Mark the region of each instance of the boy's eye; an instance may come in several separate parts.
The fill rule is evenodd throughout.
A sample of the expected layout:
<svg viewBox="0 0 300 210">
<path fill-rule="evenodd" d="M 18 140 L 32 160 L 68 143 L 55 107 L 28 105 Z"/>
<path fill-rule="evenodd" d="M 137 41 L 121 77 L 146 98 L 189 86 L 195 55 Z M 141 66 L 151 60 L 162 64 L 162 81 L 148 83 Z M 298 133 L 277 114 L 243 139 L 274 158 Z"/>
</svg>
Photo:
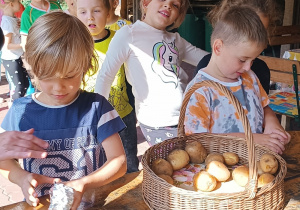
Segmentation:
<svg viewBox="0 0 300 210">
<path fill-rule="evenodd" d="M 100 10 L 95 10 L 95 12 L 100 12 Z"/>
<path fill-rule="evenodd" d="M 179 8 L 179 5 L 175 4 L 172 5 L 176 8 Z"/>
<path fill-rule="evenodd" d="M 247 62 L 244 60 L 240 60 L 241 63 Z"/>
</svg>

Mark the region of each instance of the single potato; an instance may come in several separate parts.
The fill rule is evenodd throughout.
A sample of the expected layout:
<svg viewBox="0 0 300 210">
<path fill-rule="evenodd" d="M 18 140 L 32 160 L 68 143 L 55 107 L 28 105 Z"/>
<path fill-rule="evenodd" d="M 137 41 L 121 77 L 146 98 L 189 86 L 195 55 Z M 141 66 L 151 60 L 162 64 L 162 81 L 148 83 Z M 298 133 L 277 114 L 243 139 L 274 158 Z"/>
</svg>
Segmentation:
<svg viewBox="0 0 300 210">
<path fill-rule="evenodd" d="M 219 181 L 222 182 L 228 180 L 230 176 L 230 172 L 226 166 L 222 163 L 218 161 L 211 161 L 206 167 L 206 171 L 210 174 L 214 176 L 218 182 Z"/>
<path fill-rule="evenodd" d="M 243 187 L 248 183 L 249 173 L 249 168 L 246 166 L 239 166 L 233 170 L 232 175 L 234 181 L 239 185 Z"/>
<path fill-rule="evenodd" d="M 261 156 L 260 161 L 260 165 L 262 170 L 266 173 L 275 174 L 277 172 L 278 166 L 278 162 L 274 155 L 270 154 L 265 154 Z"/>
<path fill-rule="evenodd" d="M 161 158 L 158 158 L 160 159 L 156 159 L 152 164 L 152 167 L 151 168 L 154 173 L 158 175 L 162 174 L 170 176 L 172 176 L 173 172 L 173 168 L 171 164 L 166 160 Z"/>
<path fill-rule="evenodd" d="M 262 174 L 260 177 L 259 175 L 258 182 L 258 188 L 262 187 L 267 184 L 271 183 L 275 178 L 272 174 L 266 173 Z"/>
<path fill-rule="evenodd" d="M 205 148 L 203 147 L 201 143 L 197 141 L 193 141 L 193 142 L 188 143 L 185 148 L 185 150 L 188 154 L 190 158 L 190 161 L 193 163 L 199 164 L 204 162 L 204 161 L 207 156 L 207 152 Z"/>
<path fill-rule="evenodd" d="M 188 153 L 184 150 L 178 149 L 174 149 L 167 157 L 167 159 L 172 166 L 173 168 L 173 170 L 178 170 L 182 168 L 188 164 L 190 160 Z"/>
<path fill-rule="evenodd" d="M 167 182 L 172 185 L 174 184 L 174 181 L 171 176 L 165 175 L 166 174 L 162 174 L 158 175 L 158 176 L 163 179 Z"/>
<path fill-rule="evenodd" d="M 235 165 L 239 162 L 239 158 L 237 154 L 230 152 L 227 152 L 223 153 L 224 160 L 226 165 L 231 166 Z"/>
<path fill-rule="evenodd" d="M 208 154 L 208 155 L 205 160 L 205 164 L 207 165 L 212 161 L 218 161 L 222 163 L 224 163 L 224 158 L 222 154 L 216 153 L 212 153 Z"/>
<path fill-rule="evenodd" d="M 194 175 L 193 180 L 194 187 L 196 191 L 201 190 L 199 191 L 209 192 L 215 189 L 217 184 L 217 182 L 216 178 L 207 172 L 203 170 Z"/>
</svg>

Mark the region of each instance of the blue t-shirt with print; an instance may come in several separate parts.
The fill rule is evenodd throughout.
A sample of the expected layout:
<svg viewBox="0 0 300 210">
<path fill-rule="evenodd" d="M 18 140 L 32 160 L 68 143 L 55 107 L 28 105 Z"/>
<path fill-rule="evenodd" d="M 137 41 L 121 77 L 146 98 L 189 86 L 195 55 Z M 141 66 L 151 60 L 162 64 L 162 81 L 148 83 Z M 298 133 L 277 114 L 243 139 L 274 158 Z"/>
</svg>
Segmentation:
<svg viewBox="0 0 300 210">
<path fill-rule="evenodd" d="M 28 96 L 15 100 L 4 119 L 1 126 L 5 130 L 10 131 L 14 130 L 19 131 L 25 131 L 34 127 L 34 135 L 48 142 L 50 146 L 47 150 L 48 154 L 47 158 L 43 159 L 39 159 L 29 158 L 23 159 L 24 169 L 32 173 L 41 174 L 46 176 L 59 178 L 63 181 L 77 179 L 87 175 L 100 168 L 106 162 L 106 156 L 101 143 L 108 137 L 126 128 L 118 114 L 107 100 L 99 94 L 82 91 L 76 99 L 68 105 L 58 106 L 48 106 L 36 100 L 34 96 Z M 39 196 L 46 194 L 52 185 L 48 184 L 42 184 L 35 189 Z"/>
</svg>

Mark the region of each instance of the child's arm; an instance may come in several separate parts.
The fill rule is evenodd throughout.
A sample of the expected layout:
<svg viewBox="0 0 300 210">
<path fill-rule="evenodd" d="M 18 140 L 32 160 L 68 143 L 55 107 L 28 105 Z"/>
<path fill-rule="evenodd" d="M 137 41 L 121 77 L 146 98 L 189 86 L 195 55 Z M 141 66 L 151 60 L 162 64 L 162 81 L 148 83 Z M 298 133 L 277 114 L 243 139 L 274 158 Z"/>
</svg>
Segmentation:
<svg viewBox="0 0 300 210">
<path fill-rule="evenodd" d="M 21 37 L 21 45 L 23 49 L 24 53 L 25 51 L 25 44 L 26 46 L 28 32 L 33 23 L 31 17 L 31 16 L 26 9 L 25 9 L 23 13 L 22 12 L 21 21 L 20 31 Z"/>
<path fill-rule="evenodd" d="M 286 144 L 290 141 L 291 137 L 289 133 L 288 134 L 280 124 L 275 114 L 272 109 L 268 106 L 267 105 L 264 109 L 264 134 L 270 134 L 276 138 L 283 144 L 285 145 Z"/>
<path fill-rule="evenodd" d="M 263 134 L 253 133 L 253 141 L 257 144 L 259 144 L 266 147 L 271 150 L 277 153 L 282 154 L 284 150 L 285 150 L 284 145 L 281 141 L 278 140 L 278 135 L 276 134 Z M 220 135 L 233 136 L 241 138 L 245 138 L 245 134 L 243 133 L 228 133 L 224 134 L 220 134 Z"/>
<path fill-rule="evenodd" d="M 185 39 L 181 38 L 185 47 L 185 51 L 184 55 L 183 60 L 184 61 L 192 65 L 197 66 L 198 62 L 206 55 L 209 54 L 208 52 L 196 47 L 187 41 Z"/>
<path fill-rule="evenodd" d="M 12 50 L 21 48 L 23 47 L 19 44 L 13 44 L 12 41 L 12 33 L 9 33 L 5 35 L 5 42 L 3 47 L 9 50 Z"/>
<path fill-rule="evenodd" d="M 27 35 L 21 35 L 21 46 L 24 52 L 25 52 L 25 47 L 27 40 Z"/>
<path fill-rule="evenodd" d="M 124 28 L 121 28 L 114 36 L 109 45 L 108 51 L 107 51 L 105 60 L 104 61 L 96 79 L 95 90 L 94 92 L 104 96 L 107 100 L 111 89 L 111 86 L 115 78 L 115 76 L 124 62 L 126 62 L 129 56 L 130 49 L 129 47 L 128 40 L 132 39 L 128 31 L 124 30 Z"/>
<path fill-rule="evenodd" d="M 35 191 L 35 189 L 38 185 L 46 183 L 54 184 L 56 182 L 60 182 L 60 179 L 56 178 L 53 178 L 37 174 L 34 174 L 24 170 L 20 166 L 17 161 L 13 160 L 8 160 L 4 161 L 0 161 L 0 168 L 1 168 L 0 172 L 4 177 L 8 179 L 13 183 L 17 184 L 22 190 L 24 196 L 27 203 L 32 206 L 37 206 L 39 202 L 39 199 L 37 198 L 37 194 Z"/>
<path fill-rule="evenodd" d="M 280 154 L 282 154 L 285 149 L 284 145 L 288 143 L 290 140 L 290 134 L 285 131 L 279 123 L 279 122 L 275 114 L 269 106 L 264 107 L 264 119 L 265 129 L 263 134 L 254 133 L 253 135 L 253 139 L 256 144 L 259 144 L 266 147 L 271 150 Z M 228 135 L 245 138 L 245 137 L 244 133 L 229 133 L 225 135 Z"/>
<path fill-rule="evenodd" d="M 0 134 L 0 161 L 5 160 L 16 158 L 18 159 L 23 158 L 33 157 L 34 158 L 44 158 L 47 156 L 47 152 L 44 150 L 50 145 L 45 141 L 43 140 L 38 138 L 33 135 L 34 129 L 30 129 L 30 130 L 24 132 L 14 131 L 6 131 Z"/>
<path fill-rule="evenodd" d="M 103 166 L 99 169 L 88 175 L 79 179 L 70 181 L 65 183 L 66 185 L 71 187 L 75 189 L 74 200 L 73 205 L 71 209 L 76 210 L 80 204 L 83 195 L 86 190 L 94 188 L 98 188 L 104 185 L 109 183 L 125 174 L 127 169 L 126 161 L 126 157 L 122 143 L 118 133 L 116 133 L 105 139 L 102 143 L 106 154 L 107 160 Z"/>
</svg>

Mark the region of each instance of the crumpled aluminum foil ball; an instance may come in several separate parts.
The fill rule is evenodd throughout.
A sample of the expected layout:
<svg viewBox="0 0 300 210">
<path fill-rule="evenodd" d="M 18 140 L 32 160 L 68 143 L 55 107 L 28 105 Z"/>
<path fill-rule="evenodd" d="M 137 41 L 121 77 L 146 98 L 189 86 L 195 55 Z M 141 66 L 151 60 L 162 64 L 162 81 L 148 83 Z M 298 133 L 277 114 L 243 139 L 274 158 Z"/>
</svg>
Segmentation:
<svg viewBox="0 0 300 210">
<path fill-rule="evenodd" d="M 70 210 L 72 206 L 74 199 L 74 192 L 73 188 L 67 186 L 61 183 L 55 183 L 50 193 L 50 205 L 48 209 L 51 210 Z"/>
</svg>

